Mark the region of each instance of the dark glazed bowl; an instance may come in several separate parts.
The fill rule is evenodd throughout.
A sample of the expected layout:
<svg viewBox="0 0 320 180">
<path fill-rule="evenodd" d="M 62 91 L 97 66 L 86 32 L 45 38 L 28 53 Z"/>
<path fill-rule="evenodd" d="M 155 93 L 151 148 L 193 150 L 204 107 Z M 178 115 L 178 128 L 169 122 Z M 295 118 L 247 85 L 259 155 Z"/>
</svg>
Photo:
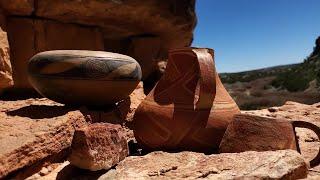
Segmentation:
<svg viewBox="0 0 320 180">
<path fill-rule="evenodd" d="M 29 80 L 30 82 L 37 91 L 43 96 L 60 103 L 76 105 L 87 105 L 98 106 L 114 104 L 128 97 L 136 87 L 140 81 L 142 75 L 140 65 L 131 57 L 119 54 L 107 52 L 97 51 L 71 50 L 58 50 L 54 51 L 49 51 L 40 53 L 32 57 L 28 64 Z"/>
</svg>

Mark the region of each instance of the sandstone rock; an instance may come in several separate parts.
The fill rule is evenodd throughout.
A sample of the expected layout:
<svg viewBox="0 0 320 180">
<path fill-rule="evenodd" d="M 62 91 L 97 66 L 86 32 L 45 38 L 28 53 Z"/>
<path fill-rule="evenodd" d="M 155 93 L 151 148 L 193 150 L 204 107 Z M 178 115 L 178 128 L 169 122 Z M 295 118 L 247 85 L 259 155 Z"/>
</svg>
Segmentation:
<svg viewBox="0 0 320 180">
<path fill-rule="evenodd" d="M 7 33 L 2 30 L 0 25 L 0 93 L 1 95 L 1 91 L 12 86 L 13 86 L 12 73 L 12 69 L 11 67 L 9 47 L 7 36 Z"/>
<path fill-rule="evenodd" d="M 11 55 L 11 59 L 13 74 L 13 78 L 15 87 L 20 88 L 32 88 L 28 81 L 27 76 L 27 63 L 32 56 L 36 54 L 36 45 L 34 22 L 33 20 L 24 19 L 20 18 L 10 18 L 8 21 L 8 35 L 11 39 L 9 43 L 10 43 Z"/>
<path fill-rule="evenodd" d="M 128 146 L 127 141 L 124 136 L 124 131 L 120 125 L 115 125 L 107 123 L 95 123 L 83 128 L 76 130 L 72 142 L 72 151 L 69 160 L 71 164 L 80 168 L 95 171 L 103 169 L 109 169 L 118 163 L 125 158 L 128 154 Z"/>
<path fill-rule="evenodd" d="M 11 58 L 12 65 L 13 69 L 13 77 L 15 85 L 15 88 L 25 89 L 29 88 L 30 90 L 32 87 L 28 81 L 27 74 L 27 65 L 30 58 L 37 53 L 38 53 L 37 48 L 37 33 L 35 25 L 35 21 L 31 19 L 21 18 L 9 18 L 8 21 L 8 34 L 10 38 Z M 25 46 L 21 46 L 22 43 Z"/>
<path fill-rule="evenodd" d="M 84 171 L 69 165 L 68 161 L 60 164 L 59 166 L 46 176 L 41 177 L 41 179 L 100 179 L 98 180 L 107 179 L 200 179 L 204 178 L 209 179 L 294 179 L 306 177 L 307 171 L 306 165 L 300 155 L 291 150 L 287 150 L 283 151 L 265 152 L 261 153 L 253 152 L 248 152 L 236 154 L 224 154 L 207 156 L 202 154 L 191 152 L 172 153 L 158 152 L 154 152 L 144 156 L 138 156 L 128 157 L 117 166 L 107 172 L 103 171 L 94 172 Z M 38 173 L 32 176 L 40 176 Z"/>
<path fill-rule="evenodd" d="M 295 135 L 292 124 L 285 120 L 248 115 L 244 114 L 235 116 L 232 121 L 229 125 L 224 135 L 220 145 L 219 150 L 222 153 L 231 153 L 249 151 L 265 151 L 278 150 L 289 149 L 296 150 L 296 144 Z"/>
<path fill-rule="evenodd" d="M 163 60 L 167 59 L 167 51 L 172 48 L 190 46 L 193 38 L 193 31 L 196 25 L 195 4 L 195 0 L 184 0 L 180 1 L 172 0 L 151 0 L 144 2 L 137 0 L 124 1 L 122 0 L 103 1 L 99 0 L 83 0 L 79 1 L 59 0 L 48 0 L 44 1 L 34 0 L 0 0 L 0 11 L 4 11 L 9 19 L 9 39 L 11 48 L 12 64 L 14 72 L 14 79 L 18 88 L 31 88 L 25 77 L 26 70 L 25 65 L 26 60 L 39 51 L 58 49 L 74 49 L 103 50 L 129 55 L 133 55 L 138 62 L 142 64 L 144 73 L 143 80 L 148 80 L 151 87 L 158 80 L 152 76 L 152 72 L 156 72 L 157 68 L 154 61 L 159 59 Z M 13 15 L 19 15 L 25 18 L 12 18 Z"/>
<path fill-rule="evenodd" d="M 61 105 L 45 99 L 27 99 L 29 100 L 7 101 L 0 101 L 0 178 L 4 177 L 10 173 L 24 167 L 29 166 L 40 161 L 45 158 L 56 154 L 70 147 L 73 134 L 76 127 L 82 127 L 85 123 L 85 119 L 81 113 L 67 108 Z"/>
<path fill-rule="evenodd" d="M 138 60 L 141 66 L 143 75 L 143 79 L 144 79 L 150 75 L 155 68 L 156 64 L 156 58 L 159 58 L 160 51 L 162 46 L 161 43 L 161 39 L 158 37 L 136 37 L 131 39 L 131 43 L 128 54 L 134 58 Z M 166 52 L 162 52 L 162 56 L 165 56 Z"/>
<path fill-rule="evenodd" d="M 135 111 L 138 107 L 142 101 L 143 100 L 145 99 L 146 95 L 144 94 L 144 90 L 143 86 L 144 86 L 142 82 L 140 82 L 134 91 L 130 94 L 129 99 L 130 99 L 129 102 L 123 101 L 125 102 L 120 102 L 118 108 L 121 115 L 121 117 L 125 117 L 126 122 L 130 122 L 134 119 L 133 118 Z M 130 103 L 129 109 L 127 113 L 123 110 L 127 109 L 123 107 Z"/>
<path fill-rule="evenodd" d="M 71 145 L 73 133 L 76 127 L 83 127 L 86 123 L 101 122 L 107 122 L 117 124 L 121 124 L 124 128 L 123 135 L 127 141 L 134 140 L 133 132 L 127 127 L 131 120 L 135 110 L 145 96 L 143 92 L 142 82 L 130 96 L 129 100 L 119 103 L 117 106 L 106 109 L 94 110 L 83 107 L 77 108 L 66 107 L 62 105 L 45 98 L 37 99 L 32 98 L 24 100 L 10 100 L 11 96 L 1 96 L 0 101 L 0 179 L 9 174 L 20 177 L 17 179 L 23 179 L 31 175 L 37 171 L 38 166 L 42 166 L 42 161 L 47 159 L 50 161 L 55 160 L 56 154 L 68 149 Z"/>
<path fill-rule="evenodd" d="M 36 16 L 59 20 L 60 21 L 90 25 L 97 25 L 104 28 L 105 33 L 105 37 L 125 37 L 141 35 L 154 35 L 170 39 L 168 46 L 183 46 L 190 45 L 192 37 L 192 32 L 196 22 L 194 9 L 195 5 L 195 0 L 185 0 L 177 2 L 176 0 L 151 0 L 143 3 L 139 0 L 125 1 L 112 1 L 90 0 L 78 1 L 56 0 L 48 0 L 46 1 L 38 1 L 36 11 Z"/>
<path fill-rule="evenodd" d="M 193 30 L 196 24 L 195 5 L 195 0 L 184 0 L 180 1 L 172 0 L 151 0 L 142 3 L 140 0 L 122 1 L 113 1 L 89 0 L 82 1 L 49 0 L 45 1 L 37 1 L 37 6 L 34 14 L 39 17 L 52 19 L 63 22 L 97 26 L 101 28 L 107 45 L 105 50 L 123 53 L 129 55 L 131 54 L 130 49 L 134 46 L 134 57 L 138 62 L 142 64 L 144 73 L 145 80 L 155 68 L 153 61 L 167 56 L 167 50 L 171 48 L 189 46 L 193 38 Z M 144 45 L 141 43 L 148 43 Z"/>
<path fill-rule="evenodd" d="M 0 27 L 3 28 L 1 29 L 6 31 L 6 18 L 5 14 L 1 8 L 0 9 Z"/>
<path fill-rule="evenodd" d="M 15 15 L 31 15 L 34 10 L 34 0 L 9 0 L 11 1 L 5 0 L 0 0 L 0 9 L 1 9 L 5 10 L 8 14 Z"/>
<path fill-rule="evenodd" d="M 141 102 L 146 96 L 144 93 L 143 87 L 143 83 L 141 81 L 136 88 L 130 95 L 126 100 L 119 102 L 116 106 L 104 109 L 96 110 L 98 109 L 92 109 L 82 108 L 81 111 L 86 118 L 87 121 L 91 123 L 105 122 L 106 123 L 119 124 L 125 127 L 126 132 L 125 135 L 128 141 L 135 140 L 134 135 L 132 129 L 132 122 L 135 111 Z"/>
<path fill-rule="evenodd" d="M 115 170 L 111 170 L 98 179 L 174 179 L 198 179 L 202 178 L 213 179 L 295 179 L 307 177 L 307 166 L 302 157 L 297 152 L 290 150 L 282 150 L 280 151 L 252 152 L 254 151 L 240 153 L 228 154 L 220 154 L 207 156 L 203 154 L 191 152 L 172 153 L 158 152 L 154 152 L 141 157 L 128 157 L 117 166 Z"/>
<path fill-rule="evenodd" d="M 258 110 L 246 111 L 242 111 L 242 113 L 250 114 L 265 117 L 271 117 L 280 118 L 288 120 L 301 120 L 310 122 L 320 126 L 320 115 L 319 117 L 320 111 L 320 104 L 318 103 L 312 105 L 308 105 L 290 101 L 287 101 L 283 106 L 277 107 L 271 107 L 278 110 L 277 111 L 271 112 L 267 109 Z"/>
<path fill-rule="evenodd" d="M 128 177 L 138 179 L 167 179 L 174 178 L 179 179 L 182 175 L 187 174 L 182 178 L 194 179 L 199 176 L 214 179 L 228 179 L 234 179 L 238 177 L 241 179 L 279 179 L 280 176 L 283 179 L 295 179 L 305 177 L 307 169 L 303 161 L 296 151 L 290 150 L 283 150 L 271 152 L 249 152 L 229 154 L 223 154 L 206 156 L 201 154 L 190 152 L 175 153 L 171 154 L 162 152 L 157 152 L 142 156 L 128 157 L 117 166 L 115 170 L 110 170 L 106 173 L 103 171 L 93 172 L 80 170 L 69 165 L 69 161 L 60 165 L 50 173 L 42 178 L 47 179 L 68 179 L 72 178 L 103 179 L 124 179 Z M 266 109 L 255 111 L 242 111 L 245 113 L 268 117 L 284 118 L 288 120 L 292 119 L 308 121 L 319 125 L 320 121 L 320 103 L 312 105 L 307 105 L 291 102 L 287 102 L 284 106 L 278 107 L 273 107 L 271 111 Z M 319 148 L 320 143 L 315 134 L 304 129 L 298 129 L 297 131 L 302 152 L 302 156 L 307 160 L 314 158 L 315 154 Z M 310 171 L 307 179 L 320 179 L 320 166 L 308 170 Z M 40 176 L 38 173 L 34 176 Z M 243 174 L 246 170 L 247 174 Z M 301 166 L 297 165 L 301 163 Z"/>
<path fill-rule="evenodd" d="M 37 53 L 48 50 L 67 49 L 90 50 L 103 50 L 103 39 L 101 33 L 98 28 L 78 26 L 79 25 L 60 23 L 47 20 L 36 20 L 28 18 L 8 18 L 8 33 L 10 38 L 11 58 L 13 69 L 13 77 L 16 88 L 32 88 L 27 78 L 27 64 L 30 58 Z"/>
</svg>

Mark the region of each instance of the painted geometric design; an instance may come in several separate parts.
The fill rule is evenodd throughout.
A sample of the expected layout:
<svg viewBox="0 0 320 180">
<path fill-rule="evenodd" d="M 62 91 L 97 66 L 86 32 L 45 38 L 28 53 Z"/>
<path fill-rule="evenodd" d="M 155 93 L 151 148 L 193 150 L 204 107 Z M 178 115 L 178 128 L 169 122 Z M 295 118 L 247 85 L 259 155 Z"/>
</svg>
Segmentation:
<svg viewBox="0 0 320 180">
<path fill-rule="evenodd" d="M 55 51 L 49 51 L 40 53 L 36 55 L 29 61 L 28 70 L 29 80 L 32 85 L 41 95 L 57 102 L 65 104 L 99 106 L 112 105 L 128 97 L 136 87 L 140 81 L 142 76 L 139 64 L 131 57 L 119 54 L 106 52 L 78 50 L 59 50 Z"/>
<path fill-rule="evenodd" d="M 205 152 L 215 151 L 218 147 L 224 132 L 233 115 L 239 113 L 239 109 L 227 92 L 218 77 L 212 77 L 214 79 L 218 79 L 216 82 L 216 92 L 206 96 L 220 97 L 214 99 L 206 109 L 195 109 L 195 99 L 198 95 L 196 90 L 199 83 L 199 63 L 205 62 L 209 64 L 214 62 L 211 55 L 203 49 L 197 50 L 189 48 L 188 49 L 180 50 L 176 52 L 170 52 L 167 68 L 165 73 L 156 86 L 149 94 L 146 99 L 142 102 L 136 111 L 134 118 L 134 129 L 137 140 L 147 148 L 154 150 L 164 149 L 171 150 L 191 150 Z M 209 76 L 211 75 L 216 76 L 216 73 L 205 74 Z M 200 60 L 196 57 L 205 58 Z M 219 98 L 219 102 L 214 100 Z"/>
<path fill-rule="evenodd" d="M 90 56 L 83 56 L 75 54 L 67 54 L 68 51 L 64 51 L 64 54 L 47 54 L 43 53 L 35 56 L 30 60 L 29 65 L 30 73 L 34 75 L 61 78 L 84 79 L 124 80 L 141 80 L 141 72 L 140 68 L 138 64 L 135 60 L 131 59 L 108 57 L 100 57 L 92 55 Z"/>
</svg>

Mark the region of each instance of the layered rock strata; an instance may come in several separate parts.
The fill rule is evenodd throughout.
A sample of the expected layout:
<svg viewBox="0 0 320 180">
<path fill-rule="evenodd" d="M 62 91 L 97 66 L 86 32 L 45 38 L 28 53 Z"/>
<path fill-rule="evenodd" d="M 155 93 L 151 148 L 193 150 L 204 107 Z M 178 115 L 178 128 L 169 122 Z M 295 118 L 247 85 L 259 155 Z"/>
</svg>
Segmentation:
<svg viewBox="0 0 320 180">
<path fill-rule="evenodd" d="M 38 162 L 50 156 L 57 154 L 70 147 L 75 128 L 83 126 L 85 123 L 85 119 L 79 111 L 72 110 L 48 100 L 42 99 L 27 99 L 29 100 L 11 101 L 0 101 L 0 172 L 0 178 L 4 177 L 10 173 Z"/>
</svg>

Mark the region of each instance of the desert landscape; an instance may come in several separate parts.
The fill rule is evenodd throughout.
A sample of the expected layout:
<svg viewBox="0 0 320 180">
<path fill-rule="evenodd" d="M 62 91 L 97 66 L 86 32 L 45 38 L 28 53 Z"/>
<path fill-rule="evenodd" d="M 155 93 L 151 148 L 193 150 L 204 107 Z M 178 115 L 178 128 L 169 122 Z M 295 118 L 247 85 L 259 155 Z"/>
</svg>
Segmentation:
<svg viewBox="0 0 320 180">
<path fill-rule="evenodd" d="M 120 0 L 85 0 L 81 1 L 53 0 L 42 1 L 36 0 L 0 0 L 0 179 L 152 179 L 320 179 L 319 151 L 320 143 L 320 36 L 315 41 L 314 48 L 306 59 L 299 63 L 236 73 L 227 73 L 215 74 L 211 68 L 214 56 L 210 50 L 190 48 L 194 39 L 194 32 L 197 25 L 196 0 L 152 0 L 144 2 L 137 0 L 124 1 Z M 208 143 L 191 136 L 191 140 L 183 138 L 165 128 L 166 124 L 157 123 L 147 125 L 148 120 L 137 125 L 137 119 L 150 111 L 147 101 L 155 99 L 153 116 L 174 117 L 183 99 L 176 99 L 157 89 L 161 84 L 166 85 L 182 81 L 183 87 L 178 87 L 175 97 L 191 95 L 191 106 L 182 106 L 182 116 L 186 119 L 199 112 L 204 112 L 203 105 L 209 106 L 207 118 L 212 120 L 202 124 L 195 130 L 196 125 L 189 122 L 182 128 L 175 128 L 176 123 L 172 123 L 173 130 L 189 130 L 187 134 L 197 135 L 198 131 L 205 131 L 210 128 L 219 132 L 221 137 L 206 138 L 219 142 L 232 132 L 228 126 L 234 114 L 241 113 L 244 118 L 252 119 L 259 124 L 259 118 L 269 118 L 271 122 L 280 120 L 289 124 L 292 132 L 286 134 L 290 140 L 282 145 L 286 138 L 278 136 L 274 139 L 277 149 L 264 148 L 264 144 L 268 143 L 256 137 L 247 140 L 248 148 L 256 146 L 263 147 L 260 151 L 253 150 L 232 152 L 223 152 L 218 143 L 212 151 L 190 151 L 187 147 L 174 150 L 175 146 L 187 144 L 194 140 L 200 144 Z M 81 78 L 100 81 L 93 86 L 97 89 L 109 88 L 98 83 L 115 82 L 129 78 L 136 83 L 130 95 L 112 104 L 95 106 L 82 104 L 66 104 L 44 97 L 42 92 L 49 90 L 44 88 L 39 91 L 38 86 L 30 80 L 30 74 L 40 78 L 42 72 L 55 75 L 60 80 Z M 35 54 L 51 50 L 91 50 L 118 53 L 122 55 L 112 54 L 98 55 L 90 52 L 80 57 L 69 54 L 52 54 L 34 59 L 38 71 L 31 71 L 29 61 Z M 147 140 L 154 134 L 161 138 L 168 140 L 152 149 L 157 142 L 145 143 L 142 133 L 137 130 L 137 126 L 144 131 L 154 128 Z M 274 137 L 276 124 L 267 127 L 265 137 Z M 110 85 L 112 90 L 99 96 L 112 96 L 121 90 Z M 66 92 L 61 90 L 52 96 L 72 97 L 73 92 Z M 71 64 L 53 65 L 55 60 L 61 62 L 69 58 L 74 66 L 70 69 Z M 134 65 L 115 65 L 119 57 Z M 94 65 L 86 63 L 98 60 L 102 62 L 105 57 L 106 64 Z M 310 125 L 304 128 L 294 125 L 297 120 Z M 200 62 L 199 66 L 186 66 L 187 59 L 191 62 Z M 47 83 L 58 91 L 62 88 L 54 83 Z M 239 132 L 249 136 L 254 128 Z M 186 73 L 191 78 L 178 71 L 182 69 L 193 70 Z M 225 141 L 225 146 L 235 150 L 231 143 Z M 88 99 L 98 94 L 93 93 L 84 95 Z M 167 74 L 170 67 L 173 74 L 183 80 Z M 155 100 L 163 94 L 168 95 L 160 101 Z M 169 109 L 167 114 L 162 113 L 161 107 Z M 60 86 L 73 85 L 77 83 L 65 83 Z M 179 67 L 175 67 L 171 62 L 176 61 Z M 84 59 L 84 63 L 79 63 L 80 58 Z M 183 111 L 191 107 L 191 112 Z M 170 150 L 164 147 L 167 142 Z M 205 85 L 213 82 L 214 86 Z M 178 49 L 172 53 L 171 49 Z M 154 118 L 155 121 L 163 118 Z"/>
<path fill-rule="evenodd" d="M 246 109 L 248 110 L 266 108 L 266 107 L 283 105 L 287 101 L 293 101 L 308 104 L 313 104 L 320 101 L 320 93 L 319 88 L 320 76 L 319 72 L 320 66 L 320 36 L 315 41 L 315 45 L 310 55 L 302 63 L 268 68 L 236 73 L 224 73 L 220 74 L 221 78 L 229 92 L 234 98 L 241 109 Z"/>
</svg>

